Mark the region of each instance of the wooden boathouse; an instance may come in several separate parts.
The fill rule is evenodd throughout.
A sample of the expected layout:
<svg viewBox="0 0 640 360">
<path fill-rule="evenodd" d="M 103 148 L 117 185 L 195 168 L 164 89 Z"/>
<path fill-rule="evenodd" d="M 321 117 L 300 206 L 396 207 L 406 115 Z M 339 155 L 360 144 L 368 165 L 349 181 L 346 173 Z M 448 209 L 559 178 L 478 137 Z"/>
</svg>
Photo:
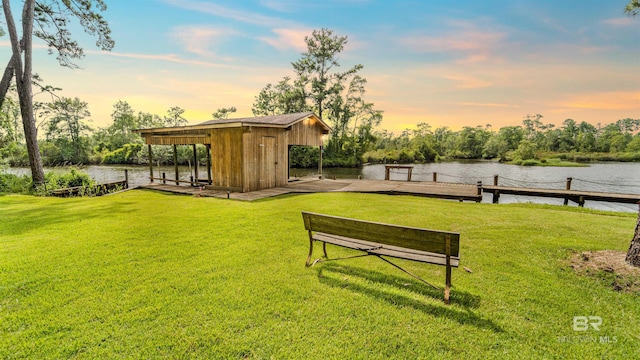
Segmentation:
<svg viewBox="0 0 640 360">
<path fill-rule="evenodd" d="M 193 147 L 196 176 L 195 183 L 205 182 L 211 190 L 224 190 L 236 192 L 247 192 L 284 186 L 288 184 L 289 172 L 289 151 L 291 145 L 318 146 L 322 151 L 323 137 L 331 128 L 312 112 L 256 117 L 215 120 L 207 121 L 197 125 L 143 129 L 134 130 L 144 138 L 149 148 L 150 180 L 159 179 L 153 175 L 153 157 L 151 145 L 174 145 L 174 163 L 177 163 L 176 146 L 181 145 L 189 145 Z M 203 144 L 207 149 L 207 181 L 198 179 L 196 144 Z M 320 150 L 319 174 L 322 175 L 322 152 Z M 176 166 L 176 183 L 183 182 L 179 180 Z"/>
</svg>

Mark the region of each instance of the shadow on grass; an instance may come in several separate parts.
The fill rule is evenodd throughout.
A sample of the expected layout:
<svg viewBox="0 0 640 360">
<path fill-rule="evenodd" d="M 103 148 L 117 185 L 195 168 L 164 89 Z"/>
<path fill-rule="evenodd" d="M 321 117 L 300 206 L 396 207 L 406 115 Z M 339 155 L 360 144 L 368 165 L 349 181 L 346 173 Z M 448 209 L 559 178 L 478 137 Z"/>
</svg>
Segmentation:
<svg viewBox="0 0 640 360">
<path fill-rule="evenodd" d="M 324 273 L 333 273 L 338 275 L 359 277 L 368 281 L 403 289 L 410 288 L 414 292 L 422 296 L 429 297 L 443 301 L 443 291 L 431 287 L 413 279 L 394 276 L 374 271 L 347 266 L 326 263 L 317 269 L 319 281 L 324 284 L 334 287 L 347 289 L 361 293 L 374 298 L 386 301 L 394 305 L 410 307 L 431 315 L 445 317 L 461 324 L 466 324 L 498 332 L 503 332 L 502 328 L 490 320 L 484 319 L 468 310 L 479 307 L 481 297 L 457 290 L 452 290 L 450 298 L 451 305 L 434 305 L 394 293 L 387 292 L 370 287 L 325 276 Z M 458 305 L 464 307 L 468 311 L 461 311 L 452 305 Z"/>
<path fill-rule="evenodd" d="M 62 201 L 58 202 L 48 203 L 40 207 L 24 209 L 3 209 L 3 214 L 6 218 L 20 219 L 21 226 L 9 226 L 3 230 L 6 235 L 19 235 L 33 230 L 34 229 L 46 227 L 60 223 L 78 223 L 97 218 L 108 218 L 115 213 L 121 213 L 132 212 L 126 206 L 134 202 L 119 202 L 92 206 L 92 207 L 82 211 L 74 208 L 74 204 Z"/>
</svg>

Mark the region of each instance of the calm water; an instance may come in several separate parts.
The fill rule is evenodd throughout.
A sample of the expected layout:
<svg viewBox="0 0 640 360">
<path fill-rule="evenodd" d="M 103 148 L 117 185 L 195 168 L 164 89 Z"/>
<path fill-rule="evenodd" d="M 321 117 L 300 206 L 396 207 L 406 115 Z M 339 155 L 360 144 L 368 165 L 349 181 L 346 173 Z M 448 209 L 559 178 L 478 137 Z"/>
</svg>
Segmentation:
<svg viewBox="0 0 640 360">
<path fill-rule="evenodd" d="M 512 186 L 565 189 L 567 177 L 573 178 L 571 188 L 577 190 L 621 193 L 640 194 L 640 163 L 594 163 L 587 167 L 525 167 L 486 161 L 478 162 L 450 162 L 423 164 L 414 164 L 412 181 L 432 181 L 434 172 L 437 173 L 437 181 L 444 182 L 476 184 L 479 180 L 487 184 L 493 184 L 494 175 L 499 175 L 499 185 Z M 149 171 L 147 166 L 92 165 L 80 168 L 99 182 L 124 180 L 124 170 L 128 168 L 131 187 L 148 183 Z M 384 179 L 384 165 L 368 165 L 361 168 L 331 168 L 323 169 L 323 176 L 330 178 L 356 178 L 361 175 L 363 179 Z M 562 205 L 563 199 L 542 198 L 501 195 L 500 203 L 530 202 Z M 604 210 L 638 212 L 638 205 L 606 203 L 587 201 L 585 207 Z M 154 167 L 154 176 L 159 178 L 164 171 L 169 179 L 174 177 L 174 168 L 170 166 Z M 293 177 L 317 174 L 317 169 L 290 169 Z M 180 179 L 187 180 L 193 174 L 193 170 L 186 166 L 179 167 Z M 390 174 L 391 180 L 406 180 L 406 171 L 395 171 Z M 9 168 L 8 172 L 18 174 L 30 174 L 29 168 Z M 66 172 L 68 168 L 46 168 L 45 171 Z M 491 194 L 485 194 L 484 202 L 491 202 Z M 200 167 L 200 178 L 206 178 L 206 172 Z"/>
</svg>

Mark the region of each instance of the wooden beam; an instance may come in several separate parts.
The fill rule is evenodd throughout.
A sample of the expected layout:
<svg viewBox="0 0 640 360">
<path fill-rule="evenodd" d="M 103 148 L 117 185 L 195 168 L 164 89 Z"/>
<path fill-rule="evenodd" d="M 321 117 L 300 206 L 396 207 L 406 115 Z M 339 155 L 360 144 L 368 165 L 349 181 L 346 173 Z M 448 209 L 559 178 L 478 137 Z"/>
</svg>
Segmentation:
<svg viewBox="0 0 640 360">
<path fill-rule="evenodd" d="M 323 147 L 322 144 L 319 148 L 319 178 L 322 178 L 322 170 L 323 152 Z"/>
<path fill-rule="evenodd" d="M 212 158 L 211 151 L 211 146 L 210 144 L 206 144 L 207 150 L 207 170 L 208 182 L 210 186 L 212 183 L 212 161 L 211 156 Z"/>
<path fill-rule="evenodd" d="M 176 185 L 179 185 L 179 175 L 178 162 L 177 145 L 174 144 L 173 147 L 173 155 L 174 163 L 175 175 Z"/>
<path fill-rule="evenodd" d="M 451 236 L 447 234 L 445 242 L 446 262 L 446 282 L 444 294 L 444 304 L 449 305 L 450 290 L 451 284 Z"/>
<path fill-rule="evenodd" d="M 193 144 L 193 148 L 194 164 L 194 173 L 196 181 L 196 183 L 199 178 L 198 171 L 198 162 L 197 149 L 196 144 Z"/>
<path fill-rule="evenodd" d="M 149 143 L 148 148 L 148 156 L 150 175 L 150 182 L 153 182 L 154 175 L 153 172 L 153 160 L 152 147 Z"/>
</svg>

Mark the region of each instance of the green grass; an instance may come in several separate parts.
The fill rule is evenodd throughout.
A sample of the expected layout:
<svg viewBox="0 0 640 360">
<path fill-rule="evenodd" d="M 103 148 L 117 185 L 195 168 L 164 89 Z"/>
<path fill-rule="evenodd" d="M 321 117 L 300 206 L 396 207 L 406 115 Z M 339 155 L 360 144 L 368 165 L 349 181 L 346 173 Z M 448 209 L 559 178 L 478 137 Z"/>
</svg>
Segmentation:
<svg viewBox="0 0 640 360">
<path fill-rule="evenodd" d="M 616 292 L 604 281 L 576 275 L 565 261 L 575 251 L 610 249 L 626 251 L 635 225 L 635 214 L 597 212 L 586 209 L 525 204 L 503 205 L 463 203 L 414 197 L 336 193 L 287 196 L 250 203 L 226 200 L 161 194 L 150 191 L 135 190 L 105 197 L 63 199 L 8 195 L 0 198 L 0 358 L 277 358 L 281 359 L 494 358 L 632 358 L 640 352 L 640 295 Z M 461 265 L 473 270 L 453 269 L 452 305 L 444 306 L 441 292 L 420 283 L 373 257 L 304 267 L 309 242 L 300 215 L 301 210 L 435 229 L 461 232 Z M 442 287 L 444 281 L 444 267 L 399 261 L 413 272 Z M 600 330 L 573 331 L 573 316 L 599 316 L 604 320 Z M 354 254 L 351 250 L 329 247 L 330 256 Z"/>
</svg>

